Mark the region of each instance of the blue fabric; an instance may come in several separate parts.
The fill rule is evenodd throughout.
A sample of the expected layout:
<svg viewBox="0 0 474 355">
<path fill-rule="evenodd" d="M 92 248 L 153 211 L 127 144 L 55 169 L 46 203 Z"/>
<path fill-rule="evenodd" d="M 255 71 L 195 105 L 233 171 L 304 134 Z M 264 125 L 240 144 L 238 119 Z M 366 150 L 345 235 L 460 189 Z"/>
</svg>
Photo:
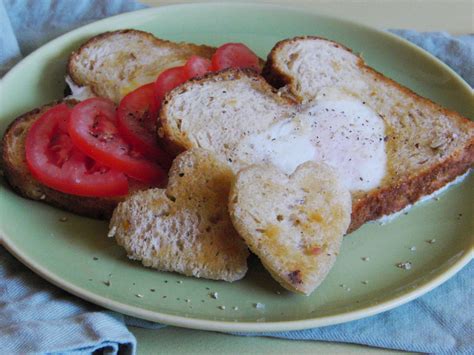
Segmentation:
<svg viewBox="0 0 474 355">
<path fill-rule="evenodd" d="M 120 314 L 102 309 L 79 299 L 59 289 L 40 278 L 13 258 L 4 248 L 0 246 L 0 351 L 5 354 L 16 353 L 70 352 L 87 353 L 100 349 L 109 354 L 116 354 L 119 350 L 127 355 L 133 353 L 136 347 L 136 340 L 124 324 L 124 317 Z"/>
<path fill-rule="evenodd" d="M 4 74 L 9 68 L 28 54 L 42 45 L 68 31 L 94 21 L 121 13 L 145 8 L 145 6 L 137 2 L 129 0 L 6 0 L 0 0 L 0 76 Z"/>
<path fill-rule="evenodd" d="M 444 62 L 458 73 L 465 81 L 469 83 L 471 87 L 474 87 L 474 35 L 471 34 L 454 37 L 445 32 L 422 33 L 411 30 L 391 30 L 391 32 L 405 38 L 434 55 Z"/>
<path fill-rule="evenodd" d="M 89 353 L 99 349 L 107 354 L 124 353 L 135 353 L 136 341 L 125 325 L 139 326 L 149 329 L 158 329 L 165 326 L 111 312 L 81 300 L 51 285 L 31 272 L 0 246 L 0 348 L 3 353 L 36 352 L 40 353 L 61 352 Z M 291 339 L 331 341 L 363 344 L 378 347 L 430 353 L 474 353 L 474 311 L 472 305 L 473 293 L 474 263 L 472 262 L 448 282 L 428 294 L 396 309 L 368 318 L 340 325 L 290 332 L 251 334 L 237 334 L 248 336 L 265 336 Z M 133 1 L 117 0 L 76 0 L 72 1 L 20 0 L 0 0 L 0 75 L 4 74 L 15 62 L 42 44 L 61 34 L 86 23 L 108 16 L 143 7 Z M 461 75 L 470 85 L 474 86 L 474 36 L 470 35 L 455 38 L 445 33 L 421 33 L 413 31 L 399 30 L 393 32 L 406 38 L 436 55 Z"/>
</svg>

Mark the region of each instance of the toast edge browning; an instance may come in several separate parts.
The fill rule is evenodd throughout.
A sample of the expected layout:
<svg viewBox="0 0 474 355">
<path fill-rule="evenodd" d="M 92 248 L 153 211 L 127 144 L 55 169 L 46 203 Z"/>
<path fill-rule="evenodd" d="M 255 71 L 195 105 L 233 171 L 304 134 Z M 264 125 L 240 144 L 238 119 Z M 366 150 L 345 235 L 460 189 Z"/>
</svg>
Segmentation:
<svg viewBox="0 0 474 355">
<path fill-rule="evenodd" d="M 113 210 L 119 201 L 119 198 L 100 198 L 77 196 L 64 193 L 50 188 L 42 184 L 35 179 L 28 170 L 25 157 L 24 144 L 28 130 L 36 119 L 49 108 L 57 104 L 64 102 L 74 105 L 75 101 L 56 101 L 32 110 L 16 118 L 7 128 L 3 136 L 1 143 L 1 155 L 0 164 L 3 170 L 5 179 L 15 192 L 24 197 L 33 200 L 42 202 L 64 210 L 84 216 L 99 219 L 108 219 L 112 214 Z M 19 139 L 24 141 L 20 144 L 21 152 L 17 151 L 18 145 L 13 145 L 14 139 Z M 18 162 L 21 153 L 22 160 Z"/>
<path fill-rule="evenodd" d="M 404 179 L 400 181 L 395 185 L 375 191 L 353 201 L 353 207 L 350 226 L 348 230 L 349 234 L 365 223 L 399 211 L 407 206 L 416 202 L 423 196 L 428 196 L 467 171 L 474 166 L 474 137 L 464 149 L 459 150 L 447 159 L 413 177 Z"/>
</svg>

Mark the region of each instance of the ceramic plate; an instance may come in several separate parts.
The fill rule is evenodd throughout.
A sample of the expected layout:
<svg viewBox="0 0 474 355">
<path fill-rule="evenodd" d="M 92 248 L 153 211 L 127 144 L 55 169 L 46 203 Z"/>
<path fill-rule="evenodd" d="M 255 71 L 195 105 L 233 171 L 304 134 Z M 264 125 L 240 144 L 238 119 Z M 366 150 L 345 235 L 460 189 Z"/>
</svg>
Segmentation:
<svg viewBox="0 0 474 355">
<path fill-rule="evenodd" d="M 81 217 L 18 197 L 3 181 L 0 187 L 0 228 L 4 244 L 18 259 L 47 280 L 78 296 L 108 308 L 146 319 L 186 327 L 224 331 L 269 331 L 307 328 L 344 322 L 382 312 L 418 297 L 448 279 L 470 260 L 472 251 L 474 180 L 472 176 L 434 200 L 417 206 L 388 225 L 368 224 L 345 238 L 337 263 L 324 283 L 309 297 L 292 294 L 282 289 L 255 260 L 250 260 L 250 271 L 243 281 L 232 283 L 210 281 L 154 271 L 127 259 L 124 252 L 107 236 L 107 223 Z M 4 131 L 9 122 L 18 115 L 37 106 L 62 97 L 66 59 L 72 50 L 92 35 L 121 28 L 134 28 L 151 32 L 161 38 L 214 45 L 231 41 L 245 42 L 263 58 L 277 41 L 289 37 L 308 34 L 326 37 L 340 42 L 362 54 L 370 65 L 419 93 L 473 118 L 472 94 L 469 87 L 449 68 L 418 48 L 394 36 L 352 23 L 311 13 L 284 8 L 259 5 L 213 4 L 195 4 L 163 7 L 118 16 L 94 23 L 69 33 L 49 43 L 32 54 L 10 71 L 0 84 L 0 131 Z M 408 261 L 413 264 L 410 270 L 399 269 L 395 264 Z M 216 300 L 209 295 L 214 291 L 219 295 Z M 67 217 L 67 222 L 61 222 L 60 217 Z M 259 302 L 265 307 L 255 307 Z"/>
</svg>

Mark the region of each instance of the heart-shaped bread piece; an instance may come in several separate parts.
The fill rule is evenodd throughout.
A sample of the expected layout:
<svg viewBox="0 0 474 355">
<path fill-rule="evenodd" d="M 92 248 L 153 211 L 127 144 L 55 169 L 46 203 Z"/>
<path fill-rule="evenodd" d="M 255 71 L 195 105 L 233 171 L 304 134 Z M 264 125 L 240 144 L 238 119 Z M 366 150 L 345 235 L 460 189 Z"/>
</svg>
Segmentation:
<svg viewBox="0 0 474 355">
<path fill-rule="evenodd" d="M 228 166 L 215 158 L 213 154 L 201 149 L 194 149 L 181 154 L 174 160 L 169 175 L 168 189 L 152 189 L 138 192 L 118 205 L 111 220 L 109 236 L 114 236 L 117 243 L 126 249 L 129 258 L 142 261 L 143 265 L 165 271 L 172 271 L 192 276 L 218 280 L 233 281 L 241 279 L 247 271 L 246 260 L 249 254 L 245 243 L 232 226 L 227 207 L 228 195 L 234 175 Z"/>
<path fill-rule="evenodd" d="M 343 236 L 349 226 L 351 210 L 351 197 L 349 192 L 343 185 L 334 170 L 324 163 L 307 162 L 301 165 L 289 176 L 269 164 L 252 165 L 239 172 L 232 186 L 229 197 L 229 211 L 234 225 L 253 253 L 257 255 L 265 267 L 278 282 L 288 290 L 308 295 L 322 282 L 332 267 L 338 254 Z"/>
</svg>

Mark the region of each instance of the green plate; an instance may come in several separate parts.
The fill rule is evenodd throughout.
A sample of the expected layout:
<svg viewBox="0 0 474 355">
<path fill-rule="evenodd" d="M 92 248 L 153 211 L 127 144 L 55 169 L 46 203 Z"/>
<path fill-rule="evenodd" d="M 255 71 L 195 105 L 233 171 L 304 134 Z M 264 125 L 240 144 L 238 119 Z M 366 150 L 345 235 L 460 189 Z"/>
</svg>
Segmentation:
<svg viewBox="0 0 474 355">
<path fill-rule="evenodd" d="M 233 283 L 217 282 L 154 271 L 129 260 L 112 239 L 107 238 L 107 223 L 80 217 L 22 198 L 12 192 L 4 182 L 0 185 L 0 229 L 4 244 L 18 259 L 47 280 L 78 296 L 105 307 L 142 318 L 185 327 L 223 331 L 269 331 L 306 328 L 339 323 L 375 314 L 397 306 L 420 296 L 448 279 L 471 259 L 472 251 L 474 180 L 472 176 L 442 195 L 439 200 L 424 203 L 387 225 L 368 224 L 346 238 L 336 265 L 320 288 L 309 297 L 292 294 L 278 286 L 256 260 L 250 260 L 250 271 L 244 280 Z M 449 68 L 418 48 L 392 35 L 352 23 L 311 13 L 279 7 L 237 4 L 195 4 L 171 6 L 125 14 L 94 23 L 69 33 L 49 43 L 26 58 L 5 76 L 0 85 L 0 131 L 4 131 L 9 122 L 23 112 L 61 97 L 64 87 L 65 64 L 69 53 L 90 36 L 106 31 L 124 28 L 134 28 L 152 32 L 162 38 L 214 45 L 230 41 L 243 41 L 264 57 L 278 40 L 298 35 L 312 34 L 336 40 L 360 52 L 371 66 L 418 92 L 469 117 L 473 117 L 472 93 L 469 87 Z M 412 261 L 412 270 L 397 269 L 396 263 Z M 211 292 L 218 292 L 218 300 L 210 296 Z M 59 220 L 64 216 L 68 218 L 67 223 Z M 258 302 L 266 307 L 255 307 Z"/>
</svg>

